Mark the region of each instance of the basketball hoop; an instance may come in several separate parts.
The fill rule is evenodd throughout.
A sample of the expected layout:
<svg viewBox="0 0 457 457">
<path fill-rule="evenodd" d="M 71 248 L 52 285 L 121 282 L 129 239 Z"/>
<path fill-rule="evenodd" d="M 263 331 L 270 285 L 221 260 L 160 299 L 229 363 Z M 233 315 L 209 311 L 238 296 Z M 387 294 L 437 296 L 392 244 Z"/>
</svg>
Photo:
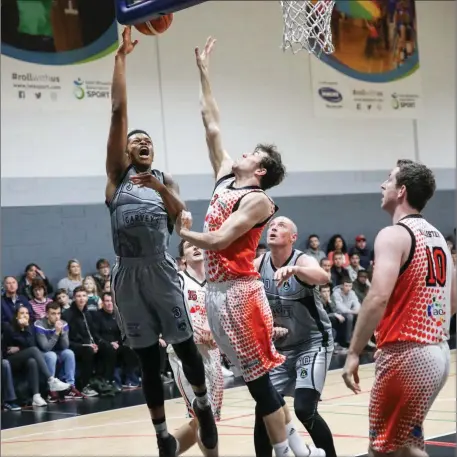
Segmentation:
<svg viewBox="0 0 457 457">
<path fill-rule="evenodd" d="M 283 50 L 291 49 L 294 54 L 304 49 L 311 53 L 313 53 L 319 57 L 321 53 L 330 54 L 334 52 L 334 47 L 332 43 L 331 24 L 331 17 L 335 2 L 330 0 L 303 0 L 301 1 L 280 1 L 283 13 L 284 24 L 283 35 Z"/>
</svg>

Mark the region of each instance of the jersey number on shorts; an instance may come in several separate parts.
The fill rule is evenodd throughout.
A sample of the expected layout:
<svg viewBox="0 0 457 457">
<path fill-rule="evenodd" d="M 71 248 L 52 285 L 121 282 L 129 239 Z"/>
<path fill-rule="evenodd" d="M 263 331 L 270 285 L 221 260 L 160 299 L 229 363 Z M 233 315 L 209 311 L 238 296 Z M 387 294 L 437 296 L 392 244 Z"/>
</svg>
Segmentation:
<svg viewBox="0 0 457 457">
<path fill-rule="evenodd" d="M 446 254 L 441 247 L 433 247 L 431 250 L 427 245 L 426 250 L 428 265 L 428 270 L 426 278 L 426 283 L 427 287 L 435 287 L 437 286 L 444 287 L 446 283 L 447 265 L 447 261 Z"/>
</svg>

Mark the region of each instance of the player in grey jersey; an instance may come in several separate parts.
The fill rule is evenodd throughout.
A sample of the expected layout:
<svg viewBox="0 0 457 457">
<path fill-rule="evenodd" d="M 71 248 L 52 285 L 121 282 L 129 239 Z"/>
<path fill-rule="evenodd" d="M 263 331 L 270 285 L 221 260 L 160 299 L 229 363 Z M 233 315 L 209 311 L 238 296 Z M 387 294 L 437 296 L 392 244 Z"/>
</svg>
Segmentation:
<svg viewBox="0 0 457 457">
<path fill-rule="evenodd" d="M 123 40 L 116 54 L 112 88 L 112 116 L 107 149 L 106 170 L 107 174 L 106 201 L 110 212 L 113 242 L 117 258 L 111 280 L 120 327 L 128 341 L 139 357 L 142 371 L 142 385 L 150 415 L 156 431 L 160 457 L 174 457 L 179 454 L 179 446 L 175 438 L 167 431 L 165 418 L 164 399 L 160 367 L 159 334 L 172 345 L 176 354 L 182 363 L 183 370 L 196 395 L 192 406 L 199 423 L 200 441 L 213 455 L 217 455 L 217 431 L 205 384 L 205 371 L 201 355 L 194 342 L 191 322 L 179 279 L 176 263 L 167 251 L 174 220 L 185 207 L 179 196 L 179 189 L 170 176 L 157 170 L 151 170 L 154 154 L 153 142 L 145 131 L 136 130 L 127 134 L 127 97 L 125 72 L 126 68 L 126 57 L 138 43 L 131 40 L 131 27 L 126 27 L 122 35 Z"/>
<path fill-rule="evenodd" d="M 316 260 L 293 248 L 297 235 L 297 229 L 293 221 L 284 217 L 277 217 L 270 222 L 267 234 L 267 241 L 270 251 L 254 261 L 261 276 L 272 311 L 277 337 L 275 344 L 280 353 L 286 356 L 284 364 L 270 372 L 271 381 L 279 393 L 285 396 L 294 396 L 294 407 L 296 416 L 304 425 L 317 448 L 323 449 L 328 457 L 336 457 L 332 434 L 327 424 L 317 411 L 318 404 L 322 391 L 334 348 L 331 323 L 320 300 L 318 286 L 329 282 L 328 274 L 321 268 Z M 258 457 L 264 457 L 272 453 L 266 446 L 268 442 L 264 435 L 265 431 L 260 422 L 256 420 L 255 433 L 256 453 Z M 285 405 L 286 421 L 290 414 Z"/>
</svg>

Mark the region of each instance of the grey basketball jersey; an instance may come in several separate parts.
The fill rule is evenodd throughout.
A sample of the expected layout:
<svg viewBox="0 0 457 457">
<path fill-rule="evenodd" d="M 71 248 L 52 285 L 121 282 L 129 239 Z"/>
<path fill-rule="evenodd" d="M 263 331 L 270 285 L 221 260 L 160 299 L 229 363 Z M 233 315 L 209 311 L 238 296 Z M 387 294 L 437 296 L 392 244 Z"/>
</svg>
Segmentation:
<svg viewBox="0 0 457 457">
<path fill-rule="evenodd" d="M 259 270 L 272 311 L 275 325 L 289 329 L 286 337 L 275 342 L 275 346 L 279 349 L 284 350 L 310 345 L 326 347 L 333 344 L 330 320 L 320 300 L 318 287 L 305 284 L 295 276 L 291 277 L 279 288 L 274 278 L 276 269 L 273 265 L 270 252 L 266 252 L 261 261 Z M 293 250 L 292 254 L 283 266 L 294 266 L 298 258 L 305 254 L 298 250 Z"/>
<path fill-rule="evenodd" d="M 127 170 L 111 201 L 108 205 L 111 216 L 111 224 L 113 243 L 116 255 L 120 257 L 147 257 L 162 253 L 167 250 L 173 226 L 169 218 L 162 199 L 159 193 L 149 188 L 133 185 L 129 179 L 138 172 L 131 165 Z M 152 170 L 151 173 L 163 183 L 163 173 L 157 170 Z"/>
</svg>

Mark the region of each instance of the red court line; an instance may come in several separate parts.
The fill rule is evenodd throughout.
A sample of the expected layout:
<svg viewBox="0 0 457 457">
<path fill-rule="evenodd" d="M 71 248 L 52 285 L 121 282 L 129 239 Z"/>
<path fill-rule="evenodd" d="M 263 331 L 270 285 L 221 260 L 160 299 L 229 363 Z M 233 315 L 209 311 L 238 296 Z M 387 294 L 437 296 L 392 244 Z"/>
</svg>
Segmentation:
<svg viewBox="0 0 457 457">
<path fill-rule="evenodd" d="M 456 444 L 456 443 L 443 442 L 435 441 L 425 441 L 425 444 L 440 447 L 457 447 Z"/>
</svg>

